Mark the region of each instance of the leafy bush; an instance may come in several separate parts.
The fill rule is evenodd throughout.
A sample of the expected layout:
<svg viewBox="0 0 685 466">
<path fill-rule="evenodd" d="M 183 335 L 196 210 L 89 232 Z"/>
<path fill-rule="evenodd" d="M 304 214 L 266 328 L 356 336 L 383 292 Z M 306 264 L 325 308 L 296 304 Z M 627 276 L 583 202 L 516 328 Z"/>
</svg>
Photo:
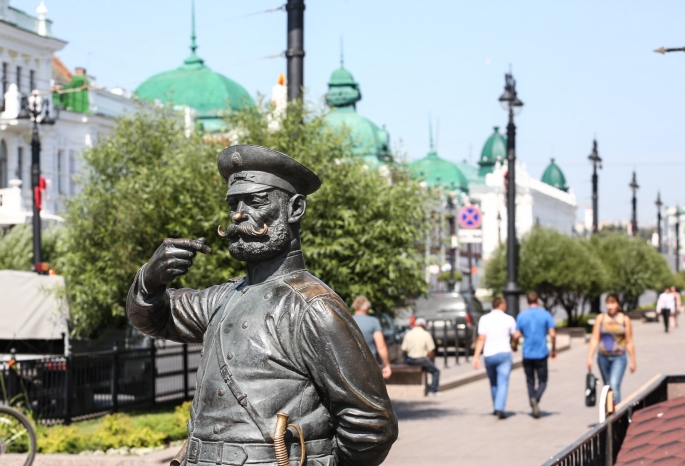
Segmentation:
<svg viewBox="0 0 685 466">
<path fill-rule="evenodd" d="M 187 422 L 189 417 L 190 401 L 175 407 L 173 411 L 168 410 L 131 416 L 120 414 L 109 415 L 93 421 L 88 421 L 67 426 L 60 425 L 49 427 L 42 426 L 37 429 L 38 451 L 44 453 L 77 453 L 84 451 L 115 449 L 126 447 L 133 448 L 156 447 L 172 441 L 185 439 L 187 435 Z"/>
<path fill-rule="evenodd" d="M 50 427 L 39 427 L 37 430 L 37 437 L 38 451 L 42 453 L 77 453 L 81 451 L 97 449 L 91 436 L 81 433 L 77 427 L 73 425 L 69 426 L 57 425 Z"/>
<path fill-rule="evenodd" d="M 163 444 L 167 434 L 160 432 L 155 432 L 148 426 L 138 426 L 134 425 L 130 417 L 119 414 L 105 416 L 103 424 L 96 431 L 93 437 L 98 449 L 106 450 L 110 448 L 119 448 L 125 446 L 132 448 L 135 447 L 155 447 Z"/>
</svg>

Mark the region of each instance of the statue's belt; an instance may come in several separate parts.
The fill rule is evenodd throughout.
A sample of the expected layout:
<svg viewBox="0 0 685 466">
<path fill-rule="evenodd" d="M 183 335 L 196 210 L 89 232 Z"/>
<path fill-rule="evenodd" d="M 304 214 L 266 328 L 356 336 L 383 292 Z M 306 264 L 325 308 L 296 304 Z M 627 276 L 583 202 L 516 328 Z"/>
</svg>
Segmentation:
<svg viewBox="0 0 685 466">
<path fill-rule="evenodd" d="M 271 462 L 276 461 L 273 443 L 250 444 L 204 441 L 191 436 L 188 447 L 187 464 L 211 464 L 240 466 L 244 464 Z M 305 442 L 307 457 L 311 458 L 332 455 L 334 451 L 334 439 L 319 439 Z M 299 442 L 286 443 L 291 458 L 300 457 L 301 449 Z"/>
</svg>

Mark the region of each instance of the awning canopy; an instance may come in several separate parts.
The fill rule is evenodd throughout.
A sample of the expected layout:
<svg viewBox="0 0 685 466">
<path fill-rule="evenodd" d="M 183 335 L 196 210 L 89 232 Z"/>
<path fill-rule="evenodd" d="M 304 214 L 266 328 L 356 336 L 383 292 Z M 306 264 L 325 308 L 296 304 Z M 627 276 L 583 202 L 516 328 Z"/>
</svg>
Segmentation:
<svg viewBox="0 0 685 466">
<path fill-rule="evenodd" d="M 61 333 L 68 333 L 67 319 L 69 314 L 65 296 L 65 282 L 63 276 L 51 275 L 41 275 L 31 272 L 8 270 L 0 270 L 0 340 L 53 340 L 63 338 Z"/>
</svg>

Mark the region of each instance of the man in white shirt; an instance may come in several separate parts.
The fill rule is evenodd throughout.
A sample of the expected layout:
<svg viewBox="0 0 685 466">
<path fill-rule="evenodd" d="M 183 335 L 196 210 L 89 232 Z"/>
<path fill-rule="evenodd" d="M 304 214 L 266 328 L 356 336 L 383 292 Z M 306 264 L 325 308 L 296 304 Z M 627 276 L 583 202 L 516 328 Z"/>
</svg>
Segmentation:
<svg viewBox="0 0 685 466">
<path fill-rule="evenodd" d="M 506 302 L 501 297 L 495 297 L 492 302 L 493 310 L 481 318 L 478 325 L 478 336 L 473 361 L 473 365 L 476 370 L 480 367 L 480 355 L 483 351 L 485 366 L 490 382 L 495 414 L 499 419 L 506 419 L 505 408 L 508 389 L 509 377 L 512 367 L 511 342 L 512 337 L 516 331 L 516 322 L 512 316 L 506 314 Z"/>
<path fill-rule="evenodd" d="M 422 366 L 424 370 L 430 373 L 432 378 L 428 396 L 438 396 L 440 370 L 434 365 L 434 355 L 435 345 L 430 333 L 425 330 L 426 324 L 426 320 L 422 318 L 417 318 L 413 329 L 406 333 L 402 345 L 402 350 L 405 354 L 405 362 L 409 365 L 418 365 Z"/>
<path fill-rule="evenodd" d="M 669 327 L 670 319 L 674 316 L 676 309 L 676 300 L 671 292 L 670 288 L 666 288 L 662 294 L 658 298 L 656 309 L 657 314 L 661 314 L 664 324 L 666 333 L 670 332 L 669 331 Z"/>
</svg>

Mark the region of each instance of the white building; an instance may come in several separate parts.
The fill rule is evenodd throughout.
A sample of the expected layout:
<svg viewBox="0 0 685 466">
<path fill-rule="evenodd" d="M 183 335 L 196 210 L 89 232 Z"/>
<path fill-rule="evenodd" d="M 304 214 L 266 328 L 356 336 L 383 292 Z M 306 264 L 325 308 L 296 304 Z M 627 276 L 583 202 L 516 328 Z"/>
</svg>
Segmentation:
<svg viewBox="0 0 685 466">
<path fill-rule="evenodd" d="M 482 212 L 482 244 L 477 244 L 472 249 L 476 263 L 481 259 L 487 261 L 500 244 L 507 243 L 507 203 L 505 190 L 506 160 L 506 140 L 496 127 L 493 134 L 486 141 L 477 167 L 466 162 L 454 163 L 439 157 L 432 145 L 427 156 L 410 164 L 412 171 L 429 186 L 441 188 L 443 194 L 450 193 L 460 206 L 471 204 L 478 205 Z M 574 193 L 567 185 L 563 173 L 553 159 L 539 179 L 531 175 L 522 161 L 518 159 L 516 169 L 516 229 L 519 239 L 537 225 L 552 228 L 564 234 L 571 234 L 574 230 L 577 206 Z M 443 224 L 431 226 L 433 231 L 428 237 L 438 238 L 440 252 L 437 267 L 431 270 L 449 270 L 445 234 L 449 230 L 444 224 L 444 215 Z M 461 245 L 461 269 L 467 271 L 464 265 L 465 248 Z M 477 267 L 478 271 L 474 281 L 477 286 L 483 267 Z M 436 250 L 435 240 L 431 240 L 431 250 Z"/>
<path fill-rule="evenodd" d="M 18 118 L 23 98 L 37 90 L 52 118 L 57 117 L 54 125 L 39 124 L 41 147 L 41 174 L 48 185 L 43 193 L 41 217 L 47 220 L 60 219 L 56 215 L 64 210 L 64 200 L 78 191 L 75 176 L 82 164 L 81 155 L 84 149 L 93 145 L 100 136 L 111 132 L 115 124 L 114 117 L 135 109 L 133 102 L 121 92 L 97 89 L 93 78 L 86 75 L 85 70 L 78 69 L 72 74 L 54 54 L 66 47 L 66 41 L 53 37 L 51 30 L 52 22 L 46 19 L 47 10 L 42 0 L 37 8 L 35 17 L 9 6 L 9 0 L 0 0 L 0 82 L 3 98 L 0 116 L 0 227 L 31 222 L 33 197 L 31 190 L 31 147 L 32 121 Z"/>
</svg>

